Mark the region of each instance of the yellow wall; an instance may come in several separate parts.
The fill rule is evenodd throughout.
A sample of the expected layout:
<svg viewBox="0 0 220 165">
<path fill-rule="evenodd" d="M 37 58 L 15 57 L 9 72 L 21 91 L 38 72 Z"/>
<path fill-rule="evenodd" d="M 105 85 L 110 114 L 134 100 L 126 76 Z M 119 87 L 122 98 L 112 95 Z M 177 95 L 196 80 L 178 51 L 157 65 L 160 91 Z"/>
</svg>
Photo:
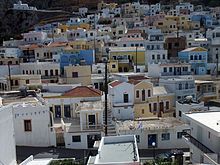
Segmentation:
<svg viewBox="0 0 220 165">
<path fill-rule="evenodd" d="M 111 57 L 116 56 L 116 57 L 119 56 L 130 55 L 132 59 L 133 56 L 133 62 L 136 63 L 136 51 L 126 51 L 122 52 L 120 51 L 118 52 L 110 52 L 110 60 L 113 60 L 113 58 Z M 145 51 L 137 51 L 137 64 L 140 65 L 145 65 Z"/>
<path fill-rule="evenodd" d="M 66 76 L 67 77 L 63 79 L 64 82 L 70 84 L 72 83 L 75 84 L 81 83 L 81 85 L 86 86 L 91 84 L 91 67 L 89 66 L 66 66 L 68 67 L 64 67 L 64 71 Z M 72 76 L 72 72 L 78 72 L 78 76 L 77 78 L 73 78 Z"/>
<path fill-rule="evenodd" d="M 173 109 L 172 105 L 174 97 L 174 95 L 169 95 L 171 94 L 165 95 L 160 95 L 159 97 L 154 95 L 153 94 L 153 84 L 149 82 L 145 82 L 143 81 L 135 85 L 134 98 L 134 110 L 135 118 L 143 118 L 157 116 L 157 113 L 153 113 L 153 105 L 155 103 L 157 103 L 157 109 L 159 108 L 159 104 L 160 102 L 164 102 L 164 107 L 167 100 L 168 102 L 169 100 L 169 109 L 164 109 L 164 114 L 161 115 L 164 116 L 172 116 L 173 112 L 174 112 Z M 145 90 L 145 101 L 142 101 L 141 98 L 141 92 L 144 88 Z M 139 98 L 136 98 L 136 91 L 139 90 Z M 151 90 L 151 97 L 148 97 L 148 90 Z M 150 112 L 149 105 L 150 103 L 151 105 L 151 110 L 152 112 Z M 144 108 L 144 113 L 142 113 L 142 111 Z M 159 111 L 158 109 L 157 111 Z"/>
<path fill-rule="evenodd" d="M 110 73 L 114 73 L 118 72 L 118 62 L 116 61 L 110 61 L 108 67 L 108 69 Z M 115 66 L 115 68 L 112 68 L 113 63 Z"/>
</svg>

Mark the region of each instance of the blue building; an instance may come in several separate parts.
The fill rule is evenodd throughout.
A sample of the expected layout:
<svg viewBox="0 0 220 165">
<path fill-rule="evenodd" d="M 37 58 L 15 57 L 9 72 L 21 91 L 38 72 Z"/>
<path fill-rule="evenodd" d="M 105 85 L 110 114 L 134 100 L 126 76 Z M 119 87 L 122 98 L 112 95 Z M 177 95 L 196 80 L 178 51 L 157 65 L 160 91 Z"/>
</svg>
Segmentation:
<svg viewBox="0 0 220 165">
<path fill-rule="evenodd" d="M 79 50 L 81 51 L 69 52 L 64 52 L 60 54 L 60 66 L 61 72 L 62 74 L 65 66 L 73 65 L 82 64 L 82 63 L 86 65 L 92 65 L 95 61 L 94 50 Z"/>
<path fill-rule="evenodd" d="M 208 55 L 207 50 L 201 47 L 194 47 L 186 49 L 178 53 L 178 56 L 180 60 L 188 62 L 190 65 L 191 63 L 191 71 L 196 75 L 205 75 L 207 72 L 207 61 Z"/>
<path fill-rule="evenodd" d="M 211 15 L 205 14 L 195 14 L 197 15 L 192 15 L 191 18 L 192 21 L 196 21 L 199 22 L 205 26 L 203 27 L 209 28 L 207 27 L 212 27 L 213 23 L 213 20 Z"/>
</svg>

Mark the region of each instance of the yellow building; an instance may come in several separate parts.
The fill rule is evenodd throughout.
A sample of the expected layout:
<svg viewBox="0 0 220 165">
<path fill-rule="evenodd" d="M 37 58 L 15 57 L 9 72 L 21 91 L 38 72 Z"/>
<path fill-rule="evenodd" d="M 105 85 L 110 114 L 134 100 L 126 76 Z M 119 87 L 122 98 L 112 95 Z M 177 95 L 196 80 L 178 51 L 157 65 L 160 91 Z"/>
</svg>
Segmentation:
<svg viewBox="0 0 220 165">
<path fill-rule="evenodd" d="M 116 3 L 109 3 L 109 4 L 104 2 L 103 0 L 102 2 L 98 3 L 97 7 L 98 9 L 98 11 L 100 11 L 105 8 L 109 8 L 111 10 L 116 8 L 118 4 Z"/>
<path fill-rule="evenodd" d="M 117 73 L 118 71 L 118 61 L 110 61 L 108 64 L 108 71 L 111 73 Z"/>
<path fill-rule="evenodd" d="M 82 23 L 78 25 L 69 25 L 71 26 L 64 24 L 60 24 L 58 27 L 58 29 L 62 30 L 61 31 L 61 32 L 65 32 L 69 30 L 75 30 L 79 28 L 89 30 L 90 28 L 90 24 L 86 23 Z"/>
<path fill-rule="evenodd" d="M 110 47 L 109 56 L 110 63 L 112 61 L 118 61 L 118 71 L 121 72 L 127 72 L 131 71 L 136 64 L 139 65 L 145 65 L 145 48 L 143 47 L 138 47 L 138 49 L 137 49 L 134 47 Z"/>
<path fill-rule="evenodd" d="M 173 116 L 173 104 L 174 94 L 168 93 L 164 87 L 153 87 L 153 84 L 147 80 L 137 81 L 131 80 L 130 83 L 134 84 L 134 112 L 135 118 L 139 118 L 156 117 L 158 116 L 161 117 Z"/>
<path fill-rule="evenodd" d="M 183 15 L 184 16 L 172 16 L 168 15 L 162 20 L 156 21 L 154 22 L 154 26 L 155 26 L 160 29 L 163 30 L 161 31 L 165 33 L 169 33 L 179 30 L 188 30 L 195 29 L 193 24 L 192 21 L 189 20 L 187 16 Z M 196 26 L 198 26 L 197 24 Z"/>
<path fill-rule="evenodd" d="M 90 85 L 92 84 L 91 81 L 91 66 L 87 65 L 82 65 L 84 66 L 65 66 L 64 69 L 64 75 L 63 82 L 69 84 L 80 84 L 84 86 Z"/>
</svg>

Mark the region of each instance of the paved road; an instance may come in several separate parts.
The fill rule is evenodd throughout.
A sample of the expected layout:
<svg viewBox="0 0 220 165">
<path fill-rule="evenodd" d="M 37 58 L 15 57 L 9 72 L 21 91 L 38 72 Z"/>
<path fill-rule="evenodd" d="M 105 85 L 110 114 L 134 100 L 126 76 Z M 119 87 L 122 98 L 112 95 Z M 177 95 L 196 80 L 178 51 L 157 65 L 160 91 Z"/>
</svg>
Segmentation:
<svg viewBox="0 0 220 165">
<path fill-rule="evenodd" d="M 17 157 L 17 159 L 18 163 L 24 160 L 31 155 L 33 155 L 35 159 L 36 158 L 76 158 L 76 160 L 83 160 L 84 157 L 87 157 L 90 151 L 90 150 L 74 149 L 57 148 L 45 147 L 16 147 Z M 139 156 L 142 157 L 153 157 L 153 154 L 154 150 L 150 149 L 147 149 L 143 150 L 139 150 Z M 155 155 L 166 152 L 171 151 L 169 150 L 161 150 L 155 149 Z M 97 154 L 95 150 L 92 150 L 91 151 L 93 155 Z M 184 149 L 184 151 L 189 151 L 189 149 Z"/>
</svg>

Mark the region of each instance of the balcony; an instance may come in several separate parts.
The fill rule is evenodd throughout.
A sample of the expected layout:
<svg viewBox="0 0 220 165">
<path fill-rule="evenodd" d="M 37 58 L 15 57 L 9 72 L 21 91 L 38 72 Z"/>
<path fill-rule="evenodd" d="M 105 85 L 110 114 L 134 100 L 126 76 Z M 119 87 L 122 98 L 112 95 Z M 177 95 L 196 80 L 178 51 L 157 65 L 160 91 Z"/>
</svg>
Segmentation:
<svg viewBox="0 0 220 165">
<path fill-rule="evenodd" d="M 183 75 L 190 75 L 193 73 L 186 71 L 184 72 L 175 72 L 177 73 L 171 72 L 163 72 L 162 71 L 161 76 L 170 76 Z"/>
<path fill-rule="evenodd" d="M 56 79 L 60 76 L 58 75 L 52 75 L 54 76 L 48 75 L 49 76 L 42 75 L 41 78 L 44 79 Z"/>
<path fill-rule="evenodd" d="M 126 103 L 122 102 L 115 102 L 117 103 L 113 103 L 113 107 L 120 107 L 129 106 L 133 106 L 133 103 L 131 102 Z"/>
<path fill-rule="evenodd" d="M 189 134 L 184 132 L 183 135 L 183 137 L 189 145 L 193 144 L 195 146 L 200 150 L 205 153 L 215 153 L 213 151 L 200 142 L 192 136 Z"/>
</svg>

